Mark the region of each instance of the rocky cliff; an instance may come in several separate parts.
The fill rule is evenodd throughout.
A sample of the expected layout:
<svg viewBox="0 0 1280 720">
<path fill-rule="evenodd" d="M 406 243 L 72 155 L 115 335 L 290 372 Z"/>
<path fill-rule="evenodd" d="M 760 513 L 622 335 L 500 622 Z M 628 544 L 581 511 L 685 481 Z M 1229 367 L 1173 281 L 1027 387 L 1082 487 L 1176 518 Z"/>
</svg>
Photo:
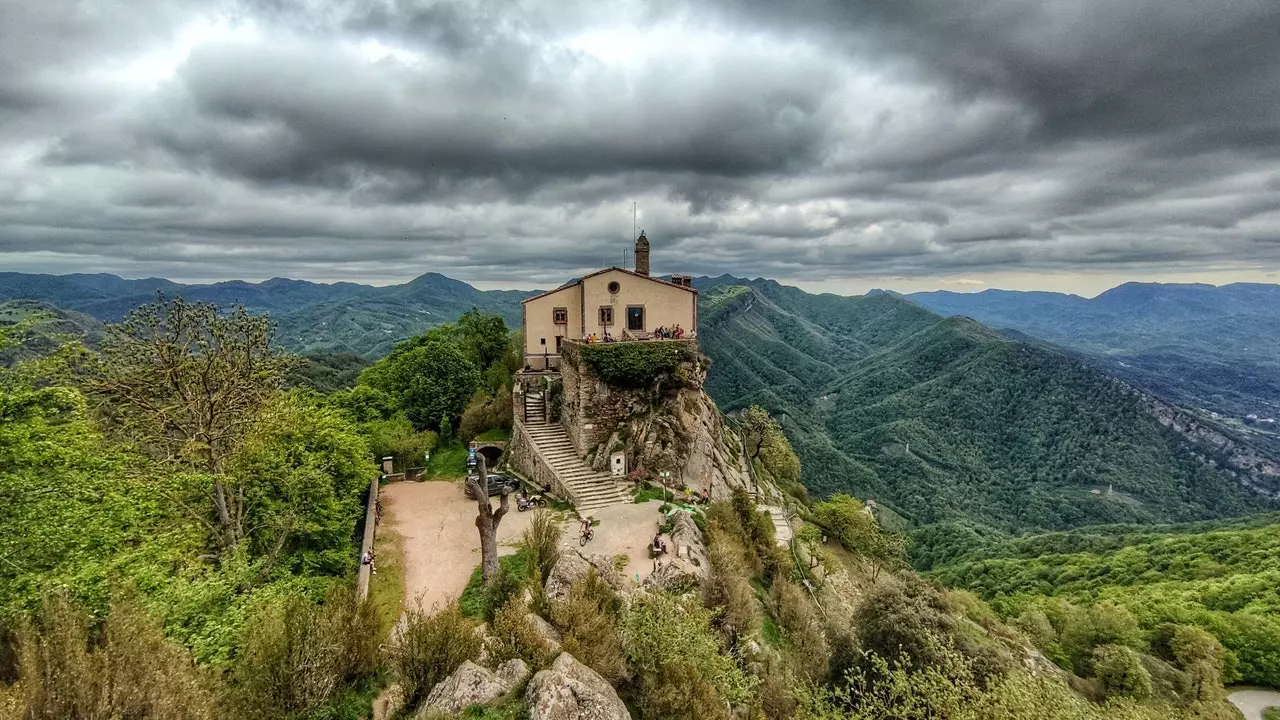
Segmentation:
<svg viewBox="0 0 1280 720">
<path fill-rule="evenodd" d="M 714 498 L 727 498 L 734 487 L 751 487 L 747 472 L 741 459 L 740 440 L 726 424 L 714 402 L 703 390 L 709 363 L 694 341 L 666 341 L 596 345 L 567 344 L 562 356 L 563 393 L 559 416 L 580 455 L 596 470 L 608 470 L 613 453 L 624 452 L 628 474 L 643 476 L 677 490 L 687 487 L 699 492 L 705 489 Z"/>
</svg>

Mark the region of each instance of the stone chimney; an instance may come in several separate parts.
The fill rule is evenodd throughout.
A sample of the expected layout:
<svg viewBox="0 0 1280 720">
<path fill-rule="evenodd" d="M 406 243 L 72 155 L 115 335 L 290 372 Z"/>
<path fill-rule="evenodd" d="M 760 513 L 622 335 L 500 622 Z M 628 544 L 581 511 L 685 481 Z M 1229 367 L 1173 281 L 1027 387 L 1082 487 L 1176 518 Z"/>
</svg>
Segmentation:
<svg viewBox="0 0 1280 720">
<path fill-rule="evenodd" d="M 650 245 L 644 231 L 642 229 L 635 243 L 635 272 L 641 275 L 648 276 L 650 273 Z"/>
</svg>

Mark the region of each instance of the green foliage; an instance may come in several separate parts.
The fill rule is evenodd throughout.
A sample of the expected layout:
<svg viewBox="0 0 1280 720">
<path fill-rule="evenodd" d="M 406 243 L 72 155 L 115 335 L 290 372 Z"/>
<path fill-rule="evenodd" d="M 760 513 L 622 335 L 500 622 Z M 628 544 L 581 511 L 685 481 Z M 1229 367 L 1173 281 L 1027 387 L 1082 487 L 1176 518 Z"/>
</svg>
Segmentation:
<svg viewBox="0 0 1280 720">
<path fill-rule="evenodd" d="M 622 603 L 607 582 L 592 567 L 587 576 L 572 584 L 567 598 L 552 604 L 550 616 L 553 624 L 562 635 L 562 648 L 616 686 L 630 676 L 619 625 Z"/>
<path fill-rule="evenodd" d="M 825 529 L 848 550 L 862 556 L 877 566 L 884 566 L 894 569 L 905 566 L 906 554 L 906 544 L 903 536 L 885 532 L 876 520 L 857 499 L 839 492 L 827 500 L 813 504 L 813 520 Z"/>
<path fill-rule="evenodd" d="M 539 632 L 527 615 L 529 611 L 519 596 L 511 596 L 495 612 L 489 626 L 490 643 L 488 649 L 488 656 L 493 663 L 500 663 L 512 659 L 519 658 L 535 671 L 550 664 L 553 657 L 550 646 Z"/>
<path fill-rule="evenodd" d="M 307 598 L 295 595 L 264 608 L 254 617 L 248 629 L 233 672 L 235 703 L 239 717 L 273 720 L 307 716 L 331 704 L 348 687 L 359 684 L 373 676 L 378 668 L 379 622 L 369 603 L 356 604 L 351 586 L 340 586 L 331 591 L 322 605 L 315 605 Z"/>
<path fill-rule="evenodd" d="M 512 425 L 513 412 L 511 388 L 504 385 L 494 391 L 484 390 L 477 391 L 462 414 L 458 429 L 458 436 L 465 443 L 487 432 L 497 431 L 509 433 Z"/>
<path fill-rule="evenodd" d="M 991 537 L 964 553 L 961 561 L 937 568 L 931 575 L 949 585 L 967 587 L 992 601 L 1007 617 L 1040 607 L 1059 630 L 1059 642 L 1064 648 L 1074 640 L 1061 634 L 1062 625 L 1080 608 L 1046 600 L 1049 595 L 1086 606 L 1100 603 L 1124 608 L 1140 630 L 1153 634 L 1153 652 L 1172 661 L 1176 659 L 1156 631 L 1165 623 L 1197 627 L 1212 635 L 1227 651 L 1221 659 L 1225 683 L 1233 680 L 1237 673 L 1248 682 L 1265 685 L 1280 684 L 1280 568 L 1275 559 L 1280 548 L 1280 525 L 1253 526 L 1249 523 L 1224 523 L 1213 525 L 1156 528 L 1144 533 L 1135 528 L 1097 528 L 1010 540 Z M 1123 642 L 1141 650 L 1143 644 L 1131 635 Z M 1064 649 L 1065 653 L 1080 658 L 1080 649 Z M 1055 554 L 1065 549 L 1084 549 L 1068 554 Z M 1202 678 L 1209 675 L 1204 667 L 1195 673 Z M 995 557 L 980 560 L 984 552 Z"/>
<path fill-rule="evenodd" d="M 723 652 L 711 624 L 711 612 L 669 595 L 659 593 L 636 600 L 623 616 L 622 629 L 626 651 L 638 685 L 634 702 L 646 719 L 656 719 L 718 716 L 723 710 L 724 702 L 739 703 L 751 698 L 756 680 L 742 671 L 732 656 Z"/>
<path fill-rule="evenodd" d="M 548 579 L 554 566 L 560 557 L 560 542 L 563 538 L 564 530 L 552 512 L 544 509 L 534 510 L 531 520 L 521 536 L 518 552 L 526 558 L 530 569 L 529 574 L 536 586 L 542 587 Z"/>
<path fill-rule="evenodd" d="M 465 477 L 467 470 L 468 449 L 463 445 L 457 442 L 439 445 L 431 452 L 430 459 L 427 463 L 424 477 L 428 479 L 442 478 L 447 479 L 453 479 Z"/>
<path fill-rule="evenodd" d="M 360 432 L 367 439 L 372 456 L 379 460 L 385 457 L 393 457 L 393 467 L 402 473 L 412 467 L 421 467 L 425 465 L 427 454 L 435 448 L 439 440 L 438 436 L 431 431 L 418 432 L 404 416 L 398 416 L 390 419 L 367 422 L 360 426 Z"/>
<path fill-rule="evenodd" d="M 354 353 L 338 352 L 323 352 L 304 355 L 300 358 L 301 362 L 286 374 L 286 381 L 289 386 L 309 388 L 326 395 L 351 388 L 356 384 L 359 375 L 370 363 Z"/>
<path fill-rule="evenodd" d="M 483 620 L 491 620 L 494 614 L 510 597 L 517 596 L 529 581 L 531 563 L 529 558 L 523 551 L 499 558 L 499 572 L 492 586 L 486 591 L 483 580 L 483 569 L 478 566 L 473 572 L 466 587 L 459 599 L 459 605 L 463 614 L 468 617 Z"/>
<path fill-rule="evenodd" d="M 968 518 L 1009 530 L 1064 528 L 1107 522 L 1148 522 L 1220 517 L 1268 507 L 1268 502 L 1188 453 L 1183 440 L 1159 424 L 1132 390 L 1077 359 L 1046 348 L 1013 341 L 965 319 L 944 319 L 888 294 L 851 298 L 811 295 L 767 281 L 757 281 L 725 311 L 700 315 L 699 342 L 715 363 L 706 388 L 726 412 L 759 404 L 781 423 L 803 465 L 803 482 L 816 497 L 841 492 L 876 499 L 918 525 Z"/>
<path fill-rule="evenodd" d="M 475 631 L 475 622 L 463 615 L 458 603 L 449 602 L 442 607 L 427 611 L 414 604 L 409 607 L 388 651 L 391 667 L 404 692 L 407 706 L 414 707 L 424 700 L 434 686 L 449 675 L 465 660 L 478 661 L 482 650 L 482 641 Z"/>
<path fill-rule="evenodd" d="M 667 341 L 659 342 L 597 343 L 577 345 L 581 360 L 589 370 L 606 382 L 619 387 L 635 388 L 648 387 L 664 375 L 673 375 L 680 363 L 697 361 L 695 346 L 692 342 Z"/>
<path fill-rule="evenodd" d="M 304 395 L 286 395 L 260 416 L 258 429 L 230 465 L 246 502 L 245 521 L 253 530 L 250 536 L 252 550 L 276 563 L 287 564 L 294 574 L 342 575 L 350 571 L 354 531 L 362 510 L 362 495 L 377 472 L 368 459 L 367 445 L 338 412 L 316 403 Z"/>
<path fill-rule="evenodd" d="M 501 364 L 505 359 L 509 345 L 509 333 L 503 318 L 497 315 L 483 313 L 473 307 L 459 318 L 458 327 L 461 332 L 464 343 L 477 367 L 486 369 L 496 364 Z M 490 386 L 491 391 L 499 387 Z"/>
<path fill-rule="evenodd" d="M 437 328 L 420 337 L 402 343 L 390 354 L 361 373 L 360 383 L 379 389 L 393 397 L 397 405 L 418 429 L 442 429 L 442 423 L 460 417 L 480 383 L 480 372 L 465 348 L 457 341 L 448 337 L 449 333 Z"/>
<path fill-rule="evenodd" d="M 1093 674 L 1102 684 L 1104 690 L 1108 697 L 1127 697 L 1140 700 L 1150 697 L 1152 692 L 1151 674 L 1142 666 L 1136 651 L 1129 647 L 1121 645 L 1104 645 L 1094 649 L 1092 661 Z"/>
<path fill-rule="evenodd" d="M 24 628 L 19 641 L 19 661 L 25 718 L 56 720 L 92 720 L 96 718 L 173 718 L 177 720 L 202 720 L 218 717 L 221 689 L 213 678 L 194 666 L 188 653 L 166 641 L 160 627 L 132 600 L 122 600 L 113 606 L 100 627 L 64 597 L 50 597 L 44 602 L 38 624 Z"/>
</svg>

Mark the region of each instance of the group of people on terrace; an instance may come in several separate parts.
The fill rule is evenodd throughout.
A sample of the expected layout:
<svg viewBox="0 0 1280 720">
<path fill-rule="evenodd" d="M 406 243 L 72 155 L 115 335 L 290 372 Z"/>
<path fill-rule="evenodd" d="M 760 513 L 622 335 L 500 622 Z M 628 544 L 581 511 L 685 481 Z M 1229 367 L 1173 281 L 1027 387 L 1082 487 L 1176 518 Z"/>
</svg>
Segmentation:
<svg viewBox="0 0 1280 720">
<path fill-rule="evenodd" d="M 633 337 L 628 333 L 624 332 L 622 340 L 649 339 L 684 339 L 687 331 L 678 323 L 668 327 L 657 327 L 650 336 L 644 337 Z M 606 330 L 603 334 L 591 333 L 583 335 L 583 342 L 590 344 L 595 343 L 607 343 L 618 342 L 619 338 L 612 336 Z M 688 337 L 692 338 L 693 334 L 688 332 Z"/>
</svg>

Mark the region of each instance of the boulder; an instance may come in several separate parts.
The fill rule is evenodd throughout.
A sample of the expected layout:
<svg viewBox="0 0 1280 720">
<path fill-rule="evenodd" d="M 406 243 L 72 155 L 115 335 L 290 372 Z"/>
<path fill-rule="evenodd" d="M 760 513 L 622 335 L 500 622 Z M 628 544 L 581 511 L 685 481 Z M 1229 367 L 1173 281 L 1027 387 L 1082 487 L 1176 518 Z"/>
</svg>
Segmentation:
<svg viewBox="0 0 1280 720">
<path fill-rule="evenodd" d="M 622 584 L 612 567 L 611 560 L 603 556 L 593 556 L 589 559 L 576 550 L 569 550 L 562 553 L 550 573 L 544 588 L 547 600 L 553 602 L 565 600 L 568 596 L 571 588 L 574 583 L 588 576 L 592 568 L 596 569 L 600 577 L 618 592 L 622 590 Z"/>
<path fill-rule="evenodd" d="M 530 678 L 531 671 L 527 664 L 519 658 L 515 658 L 507 661 L 498 666 L 495 673 L 498 679 L 506 685 L 508 689 L 513 689 Z"/>
<path fill-rule="evenodd" d="M 530 682 L 526 693 L 530 720 L 630 720 L 631 715 L 610 684 L 597 673 L 579 662 L 567 653 L 561 653 L 550 667 L 536 674 Z"/>
<path fill-rule="evenodd" d="M 511 689 L 511 685 L 503 681 L 498 675 L 468 660 L 463 662 L 453 673 L 435 686 L 430 693 L 419 712 L 418 717 L 423 718 L 433 713 L 453 714 L 458 713 L 473 705 L 483 705 L 495 701 Z"/>
<path fill-rule="evenodd" d="M 561 650 L 562 636 L 553 626 L 540 616 L 532 612 L 526 613 L 526 620 L 546 642 L 549 648 L 552 653 L 559 653 Z"/>
<path fill-rule="evenodd" d="M 648 590 L 659 590 L 676 593 L 684 593 L 699 587 L 707 578 L 710 566 L 702 533 L 694 522 L 689 514 L 683 512 L 675 513 L 673 529 L 670 534 L 669 547 L 671 554 L 663 558 L 662 563 L 644 582 L 644 587 Z"/>
</svg>

